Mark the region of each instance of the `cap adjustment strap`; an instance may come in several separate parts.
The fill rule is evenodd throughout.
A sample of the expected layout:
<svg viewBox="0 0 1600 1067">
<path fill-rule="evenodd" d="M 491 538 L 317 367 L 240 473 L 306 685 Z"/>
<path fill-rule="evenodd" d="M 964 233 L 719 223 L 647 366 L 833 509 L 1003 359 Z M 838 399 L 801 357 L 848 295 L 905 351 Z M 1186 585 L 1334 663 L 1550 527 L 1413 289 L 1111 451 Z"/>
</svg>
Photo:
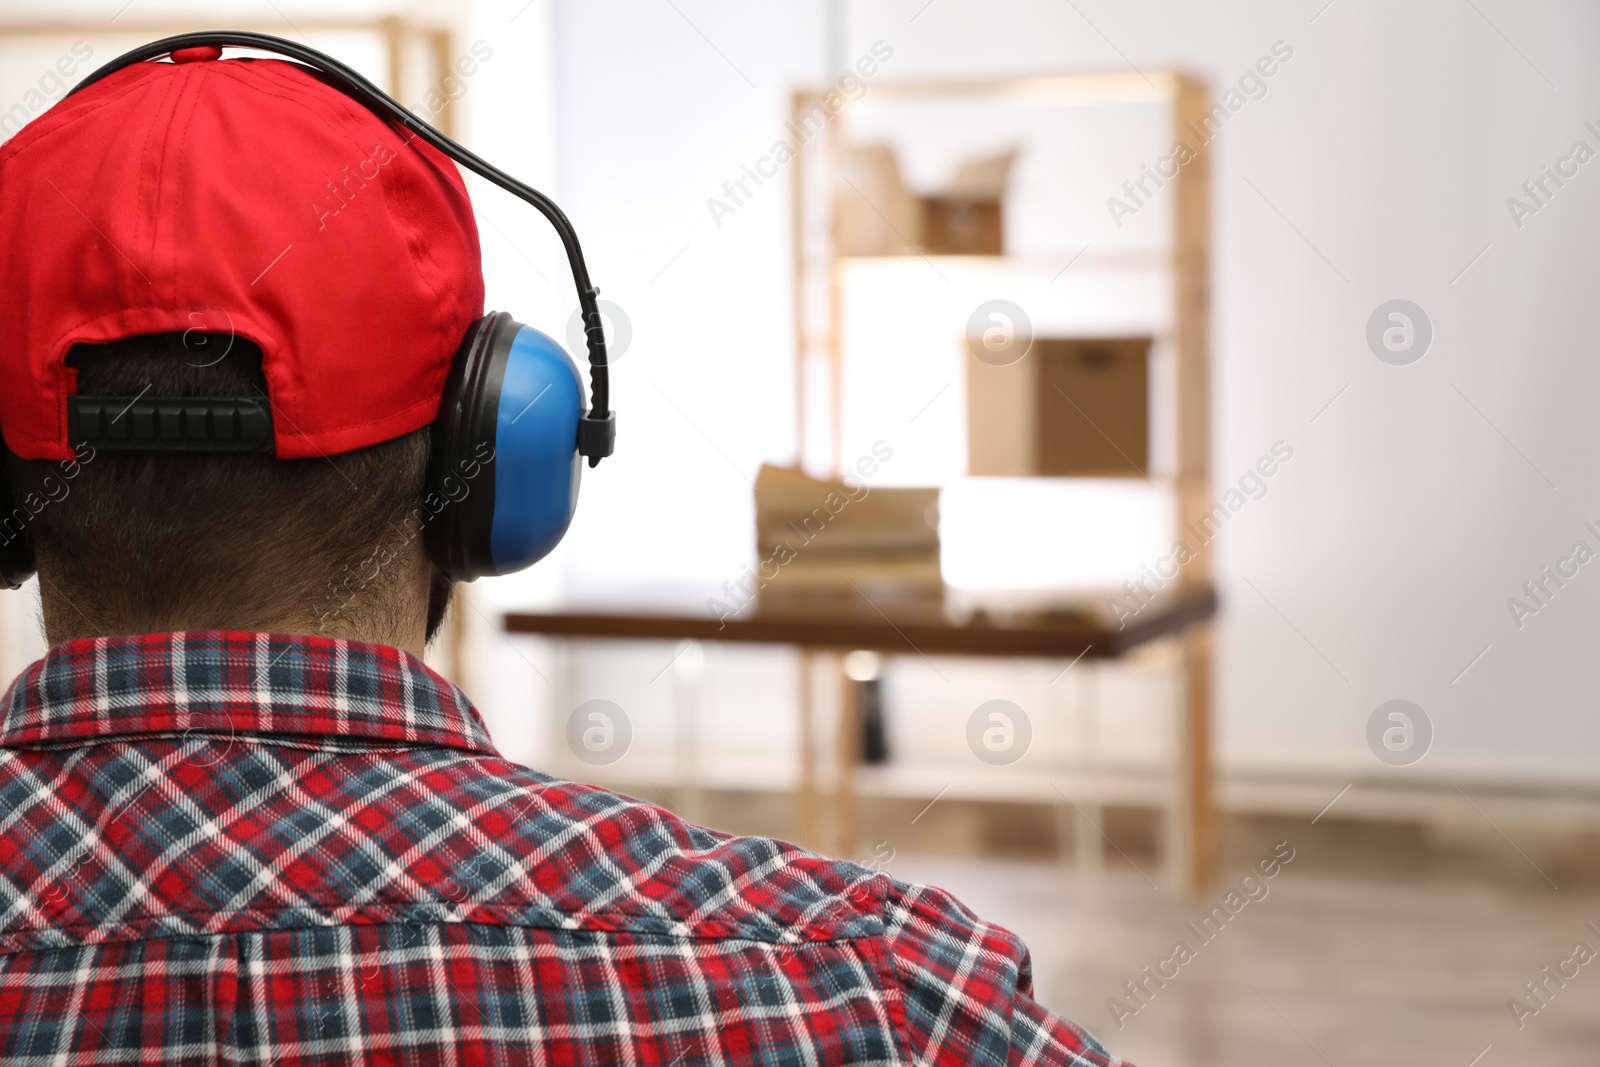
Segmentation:
<svg viewBox="0 0 1600 1067">
<path fill-rule="evenodd" d="M 273 439 L 271 416 L 261 399 L 245 397 L 218 398 L 204 397 L 171 398 L 88 396 L 73 396 L 68 399 L 68 437 L 73 446 L 87 444 L 97 450 L 187 452 L 206 453 L 271 452 Z"/>
</svg>

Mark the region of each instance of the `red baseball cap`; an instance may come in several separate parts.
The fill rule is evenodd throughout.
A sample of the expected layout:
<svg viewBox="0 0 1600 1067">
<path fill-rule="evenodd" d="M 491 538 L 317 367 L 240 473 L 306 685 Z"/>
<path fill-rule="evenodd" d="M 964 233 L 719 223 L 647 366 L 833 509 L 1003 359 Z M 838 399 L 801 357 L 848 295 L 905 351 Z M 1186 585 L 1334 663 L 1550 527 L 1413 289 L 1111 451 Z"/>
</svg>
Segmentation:
<svg viewBox="0 0 1600 1067">
<path fill-rule="evenodd" d="M 472 322 L 484 313 L 479 238 L 465 184 L 452 161 L 427 144 L 409 137 L 298 65 L 272 59 L 221 59 L 217 48 L 192 48 L 165 62 L 139 62 L 67 97 L 0 147 L 0 293 L 0 429 L 10 450 L 27 459 L 71 459 L 66 408 L 77 383 L 64 358 L 75 343 L 102 343 L 140 334 L 196 330 L 245 337 L 262 348 L 279 458 L 306 458 L 369 446 L 423 427 L 434 419 L 452 356 Z"/>
</svg>

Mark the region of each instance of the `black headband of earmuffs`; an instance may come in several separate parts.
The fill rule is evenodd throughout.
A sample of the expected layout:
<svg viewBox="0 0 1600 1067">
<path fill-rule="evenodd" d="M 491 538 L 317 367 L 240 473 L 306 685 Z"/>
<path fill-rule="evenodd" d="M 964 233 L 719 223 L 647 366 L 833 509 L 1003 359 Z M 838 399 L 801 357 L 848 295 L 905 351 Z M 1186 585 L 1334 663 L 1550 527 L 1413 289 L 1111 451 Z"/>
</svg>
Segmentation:
<svg viewBox="0 0 1600 1067">
<path fill-rule="evenodd" d="M 590 363 L 591 407 L 578 424 L 577 449 L 592 468 L 613 451 L 615 438 L 615 414 L 610 410 L 607 353 L 602 320 L 597 303 L 599 289 L 592 286 L 577 237 L 565 214 L 550 198 L 494 166 L 432 127 L 352 68 L 318 50 L 266 34 L 243 31 L 201 31 L 172 36 L 141 46 L 102 66 L 76 85 L 69 96 L 132 64 L 152 60 L 186 48 L 213 46 L 247 48 L 278 54 L 305 64 L 380 118 L 427 142 L 452 160 L 537 208 L 556 230 L 565 249 L 577 289 Z"/>
</svg>

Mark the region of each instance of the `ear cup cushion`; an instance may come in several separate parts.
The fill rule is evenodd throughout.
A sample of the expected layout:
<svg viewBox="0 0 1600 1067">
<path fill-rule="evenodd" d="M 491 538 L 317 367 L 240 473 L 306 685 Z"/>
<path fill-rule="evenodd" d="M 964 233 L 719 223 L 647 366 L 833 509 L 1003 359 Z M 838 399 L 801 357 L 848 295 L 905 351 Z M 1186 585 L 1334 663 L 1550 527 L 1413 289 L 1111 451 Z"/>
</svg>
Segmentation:
<svg viewBox="0 0 1600 1067">
<path fill-rule="evenodd" d="M 520 326 L 506 313 L 493 313 L 477 321 L 468 331 L 452 363 L 433 430 L 428 473 L 421 511 L 425 544 L 433 563 L 459 582 L 494 573 L 490 537 L 494 514 L 496 429 L 501 383 L 511 344 Z"/>
<path fill-rule="evenodd" d="M 508 574 L 528 567 L 549 553 L 566 533 L 576 509 L 583 460 L 577 449 L 579 423 L 583 416 L 583 385 L 577 366 L 558 342 L 538 330 L 523 325 L 517 330 L 505 362 L 499 398 L 493 475 L 495 486 L 491 544 L 493 574 Z"/>
<path fill-rule="evenodd" d="M 0 446 L 0 587 L 16 590 L 35 573 L 35 559 L 29 526 L 32 515 L 14 501 L 8 480 L 4 476 L 5 459 L 9 456 L 9 451 Z"/>
</svg>

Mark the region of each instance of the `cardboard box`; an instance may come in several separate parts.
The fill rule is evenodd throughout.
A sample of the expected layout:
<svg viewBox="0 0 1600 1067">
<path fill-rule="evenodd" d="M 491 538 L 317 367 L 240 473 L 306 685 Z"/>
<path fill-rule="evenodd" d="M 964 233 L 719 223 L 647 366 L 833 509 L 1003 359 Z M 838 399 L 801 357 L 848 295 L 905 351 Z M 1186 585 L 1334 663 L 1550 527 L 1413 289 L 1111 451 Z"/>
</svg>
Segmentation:
<svg viewBox="0 0 1600 1067">
<path fill-rule="evenodd" d="M 1012 150 L 998 155 L 967 160 L 960 165 L 948 183 L 938 194 L 921 198 L 923 213 L 923 249 L 930 254 L 977 255 L 1001 255 L 1003 251 L 1003 202 L 1016 152 Z"/>
<path fill-rule="evenodd" d="M 921 245 L 923 216 L 920 202 L 905 185 L 892 150 L 885 144 L 846 145 L 840 149 L 836 178 L 834 232 L 836 254 L 840 256 L 881 256 L 914 254 Z"/>
<path fill-rule="evenodd" d="M 845 145 L 840 149 L 836 175 L 834 233 L 836 253 L 840 256 L 880 256 L 917 254 L 1000 255 L 1003 251 L 1003 200 L 1016 151 L 964 161 L 942 189 L 921 197 L 907 187 L 892 149 L 886 144 Z"/>
<path fill-rule="evenodd" d="M 967 355 L 968 473 L 980 476 L 1144 477 L 1149 467 L 1149 369 L 1150 337 L 1113 338 L 1036 338 L 1024 358 L 1008 366 L 994 366 Z"/>
<path fill-rule="evenodd" d="M 936 196 L 922 198 L 922 226 L 924 251 L 931 254 L 968 255 L 1001 255 L 1003 250 L 1003 222 L 1001 200 L 973 199 Z"/>
</svg>

